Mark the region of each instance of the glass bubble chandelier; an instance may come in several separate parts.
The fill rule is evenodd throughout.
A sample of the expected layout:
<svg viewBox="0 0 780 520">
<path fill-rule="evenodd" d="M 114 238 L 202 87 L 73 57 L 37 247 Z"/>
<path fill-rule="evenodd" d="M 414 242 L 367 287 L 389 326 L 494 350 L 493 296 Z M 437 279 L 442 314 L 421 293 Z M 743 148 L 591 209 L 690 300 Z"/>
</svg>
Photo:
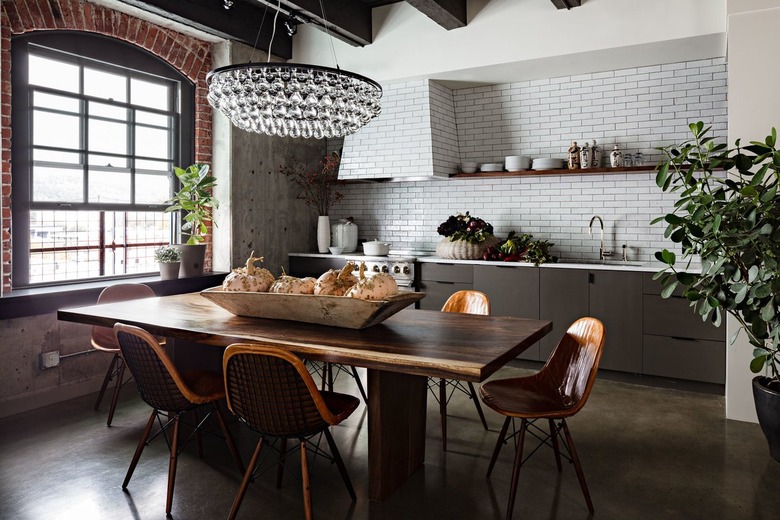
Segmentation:
<svg viewBox="0 0 780 520">
<path fill-rule="evenodd" d="M 337 68 L 291 63 L 270 63 L 271 49 L 269 45 L 268 63 L 250 63 L 217 68 L 207 75 L 208 93 L 207 97 L 210 105 L 224 114 L 238 128 L 271 136 L 314 138 L 318 139 L 342 137 L 356 132 L 381 112 L 382 87 L 376 82 L 363 76 Z M 276 16 L 274 22 L 274 33 L 276 26 Z"/>
</svg>

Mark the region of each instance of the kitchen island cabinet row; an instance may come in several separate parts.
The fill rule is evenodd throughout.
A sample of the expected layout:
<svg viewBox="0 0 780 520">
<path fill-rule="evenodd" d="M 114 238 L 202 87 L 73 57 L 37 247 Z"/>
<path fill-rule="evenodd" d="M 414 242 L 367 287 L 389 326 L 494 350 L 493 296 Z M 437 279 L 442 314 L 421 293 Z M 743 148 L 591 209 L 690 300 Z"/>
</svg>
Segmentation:
<svg viewBox="0 0 780 520">
<path fill-rule="evenodd" d="M 492 314 L 552 320 L 554 328 L 552 332 L 521 355 L 521 359 L 545 361 L 570 324 L 582 316 L 593 316 L 603 321 L 608 332 L 601 365 L 603 369 L 719 384 L 725 384 L 725 329 L 703 321 L 689 308 L 687 300 L 677 293 L 668 299 L 662 299 L 660 283 L 652 279 L 652 273 L 598 269 L 537 268 L 513 265 L 471 265 L 462 263 L 424 262 L 418 266 L 419 290 L 428 293 L 420 303 L 420 309 L 439 310 L 450 294 L 463 289 L 474 289 L 486 293 L 490 299 Z"/>
</svg>

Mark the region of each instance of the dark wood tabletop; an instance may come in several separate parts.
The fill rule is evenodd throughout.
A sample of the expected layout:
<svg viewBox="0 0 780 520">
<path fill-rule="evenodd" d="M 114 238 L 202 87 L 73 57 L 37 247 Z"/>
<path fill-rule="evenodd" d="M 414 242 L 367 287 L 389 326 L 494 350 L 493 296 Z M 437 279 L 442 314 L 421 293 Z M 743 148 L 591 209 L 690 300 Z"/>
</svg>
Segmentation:
<svg viewBox="0 0 780 520">
<path fill-rule="evenodd" d="M 380 370 L 481 382 L 537 341 L 551 330 L 551 322 L 520 318 L 470 315 L 406 309 L 378 325 L 358 330 L 288 321 L 235 316 L 196 293 L 191 293 L 155 298 L 58 310 L 58 319 L 63 320 L 111 327 L 116 321 L 140 326 L 155 334 L 220 346 L 243 341 L 267 341 L 288 346 L 291 351 L 302 357 L 353 365 Z"/>
</svg>

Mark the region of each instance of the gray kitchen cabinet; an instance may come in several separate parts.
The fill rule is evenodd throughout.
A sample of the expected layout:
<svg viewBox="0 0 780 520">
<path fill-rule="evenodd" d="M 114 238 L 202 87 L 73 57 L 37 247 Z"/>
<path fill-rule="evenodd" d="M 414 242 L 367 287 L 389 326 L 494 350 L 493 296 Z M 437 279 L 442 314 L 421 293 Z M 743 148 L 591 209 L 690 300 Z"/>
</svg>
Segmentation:
<svg viewBox="0 0 780 520">
<path fill-rule="evenodd" d="M 647 274 L 644 279 L 643 310 L 643 365 L 645 374 L 720 384 L 725 384 L 726 344 L 724 326 L 716 327 L 709 321 L 703 321 L 699 315 L 690 308 L 690 304 L 679 289 L 669 298 L 664 299 L 660 295 L 662 285 Z"/>
<path fill-rule="evenodd" d="M 290 256 L 289 259 L 290 270 L 289 274 L 293 276 L 302 277 L 312 276 L 316 278 L 330 269 L 341 269 L 345 264 L 344 258 L 324 258 L 312 257 Z"/>
<path fill-rule="evenodd" d="M 451 295 L 460 290 L 468 290 L 473 289 L 473 265 L 443 262 L 439 263 L 423 262 L 418 265 L 419 276 L 418 280 L 418 290 L 427 294 L 419 303 L 419 308 L 423 310 L 441 310 L 442 306 Z"/>
<path fill-rule="evenodd" d="M 606 339 L 601 361 L 600 368 L 635 373 L 642 373 L 643 353 L 642 305 L 643 273 L 634 272 L 593 270 L 589 272 L 589 315 L 602 321 L 606 330 Z"/>
<path fill-rule="evenodd" d="M 474 270 L 474 289 L 483 292 L 489 297 L 491 306 L 491 314 L 495 316 L 509 316 L 539 319 L 539 284 L 540 270 L 536 268 L 505 265 L 475 265 Z M 539 360 L 539 343 L 531 346 L 519 356 L 520 359 Z"/>
<path fill-rule="evenodd" d="M 579 318 L 589 315 L 589 271 L 582 269 L 540 269 L 540 319 L 553 321 L 553 330 L 539 342 L 541 360 L 547 360 L 551 353 L 570 325 Z"/>
</svg>

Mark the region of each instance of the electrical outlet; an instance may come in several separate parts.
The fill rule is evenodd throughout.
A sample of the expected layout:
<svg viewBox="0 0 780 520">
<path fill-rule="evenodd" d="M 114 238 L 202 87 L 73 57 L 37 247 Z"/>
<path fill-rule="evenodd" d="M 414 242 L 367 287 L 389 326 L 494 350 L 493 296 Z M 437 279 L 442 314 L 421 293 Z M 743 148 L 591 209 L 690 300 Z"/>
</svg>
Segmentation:
<svg viewBox="0 0 780 520">
<path fill-rule="evenodd" d="M 43 369 L 51 368 L 59 366 L 60 362 L 60 354 L 58 350 L 53 351 L 40 353 L 40 368 Z"/>
</svg>

